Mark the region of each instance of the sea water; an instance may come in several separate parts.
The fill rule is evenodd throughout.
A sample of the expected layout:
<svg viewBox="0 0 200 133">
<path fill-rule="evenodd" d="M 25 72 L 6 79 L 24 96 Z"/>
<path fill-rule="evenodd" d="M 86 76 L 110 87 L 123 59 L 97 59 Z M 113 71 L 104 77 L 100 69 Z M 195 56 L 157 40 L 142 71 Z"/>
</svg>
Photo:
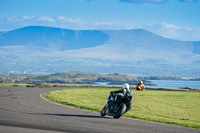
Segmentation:
<svg viewBox="0 0 200 133">
<path fill-rule="evenodd" d="M 150 86 L 153 87 L 159 87 L 174 88 L 187 88 L 200 89 L 200 81 L 188 81 L 172 80 L 150 80 L 152 83 L 156 85 L 157 86 Z"/>
<path fill-rule="evenodd" d="M 155 85 L 144 85 L 147 87 L 159 87 L 174 88 L 187 88 L 200 89 L 200 81 L 188 81 L 172 80 L 149 80 L 149 81 L 153 82 L 151 83 Z M 98 85 L 107 85 L 111 82 L 94 82 Z M 129 85 L 132 86 L 137 86 L 135 85 Z"/>
</svg>

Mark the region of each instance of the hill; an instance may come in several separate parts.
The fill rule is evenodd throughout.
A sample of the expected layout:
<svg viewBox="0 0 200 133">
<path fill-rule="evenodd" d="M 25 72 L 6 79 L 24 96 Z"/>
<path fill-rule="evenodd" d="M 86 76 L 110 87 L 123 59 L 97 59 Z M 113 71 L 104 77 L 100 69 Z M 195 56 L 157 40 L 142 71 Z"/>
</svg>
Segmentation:
<svg viewBox="0 0 200 133">
<path fill-rule="evenodd" d="M 29 46 L 36 47 L 47 48 L 60 51 L 76 49 L 92 47 L 99 45 L 103 43 L 107 40 L 108 40 L 108 35 L 100 31 L 94 30 L 87 30 L 79 31 L 71 30 L 56 28 L 49 27 L 35 26 L 30 26 L 22 28 L 7 32 L 1 32 L 0 35 L 0 46 Z"/>
<path fill-rule="evenodd" d="M 121 85 L 125 83 L 128 83 L 132 85 L 136 85 L 142 78 L 137 77 L 129 75 L 119 74 L 101 74 L 82 72 L 78 72 L 72 71 L 74 72 L 65 72 L 52 74 L 44 75 L 39 75 L 21 74 L 0 74 L 0 82 L 5 83 L 35 83 L 33 84 L 40 83 L 60 83 L 65 84 L 95 84 L 98 82 L 102 83 L 107 82 L 108 84 L 115 85 Z M 151 82 L 145 81 L 145 83 L 149 83 Z"/>
<path fill-rule="evenodd" d="M 6 32 L 0 32 L 0 64 L 1 62 L 0 71 L 2 73 L 42 73 L 46 74 L 67 71 L 84 71 L 98 73 L 124 73 L 141 75 L 164 76 L 199 76 L 200 70 L 199 66 L 200 64 L 200 42 L 183 41 L 175 40 L 163 37 L 142 29 L 128 30 L 72 30 L 49 27 L 37 26 L 30 26 Z"/>
<path fill-rule="evenodd" d="M 170 39 L 162 37 L 142 29 L 138 29 L 136 30 L 132 30 L 110 31 L 101 31 L 109 35 L 109 40 L 107 41 L 103 44 L 95 47 L 87 48 L 79 50 L 75 50 L 67 51 L 66 54 L 70 56 L 71 55 L 75 55 L 76 53 L 76 57 L 84 57 L 91 58 L 91 55 L 94 55 L 93 58 L 103 59 L 107 59 L 121 61 L 126 61 L 131 62 L 149 60 L 161 60 L 165 62 L 177 62 L 186 63 L 199 60 L 200 54 L 200 49 L 196 47 L 200 47 L 199 42 L 187 42 Z"/>
</svg>

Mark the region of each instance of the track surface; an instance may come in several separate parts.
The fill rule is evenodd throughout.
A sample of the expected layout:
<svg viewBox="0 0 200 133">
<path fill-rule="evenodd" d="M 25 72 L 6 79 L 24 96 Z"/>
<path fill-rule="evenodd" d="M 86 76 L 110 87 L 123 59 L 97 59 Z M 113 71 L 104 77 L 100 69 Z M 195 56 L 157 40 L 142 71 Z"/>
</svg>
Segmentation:
<svg viewBox="0 0 200 133">
<path fill-rule="evenodd" d="M 67 132 L 85 132 L 89 133 L 102 132 L 118 133 L 116 132 L 124 133 L 122 132 L 139 133 L 200 133 L 200 130 L 169 125 L 143 121 L 132 119 L 121 118 L 119 119 L 114 119 L 111 117 L 100 117 L 99 113 L 77 109 L 72 108 L 58 105 L 47 101 L 41 98 L 40 94 L 51 91 L 56 89 L 32 88 L 14 88 L 0 87 L 0 133 L 44 133 Z"/>
</svg>

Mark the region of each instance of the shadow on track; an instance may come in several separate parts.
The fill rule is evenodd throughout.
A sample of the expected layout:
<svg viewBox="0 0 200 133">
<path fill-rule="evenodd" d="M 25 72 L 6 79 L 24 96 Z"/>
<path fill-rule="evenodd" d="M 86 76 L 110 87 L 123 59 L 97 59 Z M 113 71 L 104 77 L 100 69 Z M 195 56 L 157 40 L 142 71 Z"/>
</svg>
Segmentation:
<svg viewBox="0 0 200 133">
<path fill-rule="evenodd" d="M 109 117 L 105 117 L 104 115 L 104 117 L 95 115 L 80 115 L 66 114 L 50 114 L 36 113 L 22 112 L 8 109 L 0 108 L 0 110 L 6 110 L 7 111 L 20 113 L 25 114 L 39 115 L 43 115 L 56 116 L 62 116 L 66 117 L 64 116 L 69 117 L 75 117 L 90 118 L 100 118 L 109 119 L 113 119 Z"/>
<path fill-rule="evenodd" d="M 66 114 L 44 114 L 47 115 L 51 115 L 58 116 L 62 116 L 66 117 L 64 116 L 69 117 L 78 117 L 91 118 L 103 118 L 106 119 L 104 118 L 109 119 L 113 119 L 109 117 L 96 116 L 92 115 L 80 115 Z"/>
</svg>

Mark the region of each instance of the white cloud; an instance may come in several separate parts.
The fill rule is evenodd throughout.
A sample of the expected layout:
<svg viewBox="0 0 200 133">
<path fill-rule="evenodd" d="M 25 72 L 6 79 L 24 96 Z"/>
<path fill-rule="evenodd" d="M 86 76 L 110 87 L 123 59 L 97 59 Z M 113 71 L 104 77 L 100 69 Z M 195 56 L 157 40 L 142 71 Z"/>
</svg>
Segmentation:
<svg viewBox="0 0 200 133">
<path fill-rule="evenodd" d="M 180 27 L 172 24 L 166 23 L 162 23 L 160 24 L 153 24 L 145 25 L 141 26 L 144 27 L 142 28 L 148 30 L 152 32 L 162 36 L 165 37 L 178 40 L 189 41 L 200 41 L 200 29 L 195 29 L 188 27 Z"/>
<path fill-rule="evenodd" d="M 83 26 L 83 21 L 80 19 L 79 18 L 75 19 L 69 18 L 62 16 L 51 17 L 47 16 L 21 16 L 17 17 L 1 17 L 0 20 L 0 31 L 10 30 L 27 26 L 33 25 L 44 26 L 48 26 L 64 28 L 75 29 L 81 28 L 82 24 Z"/>
<path fill-rule="evenodd" d="M 65 20 L 65 17 L 61 16 L 58 16 L 58 19 L 61 20 Z"/>
<path fill-rule="evenodd" d="M 166 28 L 169 29 L 178 29 L 179 27 L 175 25 L 166 23 L 162 23 L 161 25 Z"/>
<path fill-rule="evenodd" d="M 82 23 L 82 20 L 78 18 L 76 19 L 69 18 L 62 16 L 57 16 L 59 17 L 53 17 L 58 21 L 63 22 L 74 23 L 78 23 L 76 24 L 81 23 Z"/>
<path fill-rule="evenodd" d="M 113 25 L 113 23 L 109 22 L 94 22 L 95 25 Z"/>
<path fill-rule="evenodd" d="M 25 20 L 29 19 L 33 19 L 35 17 L 33 16 L 29 17 L 31 16 L 22 16 L 21 18 Z"/>
<path fill-rule="evenodd" d="M 51 22 L 55 23 L 56 19 L 55 21 L 52 17 L 40 16 L 42 17 L 38 17 L 37 20 L 38 21 L 44 21 Z"/>
</svg>

